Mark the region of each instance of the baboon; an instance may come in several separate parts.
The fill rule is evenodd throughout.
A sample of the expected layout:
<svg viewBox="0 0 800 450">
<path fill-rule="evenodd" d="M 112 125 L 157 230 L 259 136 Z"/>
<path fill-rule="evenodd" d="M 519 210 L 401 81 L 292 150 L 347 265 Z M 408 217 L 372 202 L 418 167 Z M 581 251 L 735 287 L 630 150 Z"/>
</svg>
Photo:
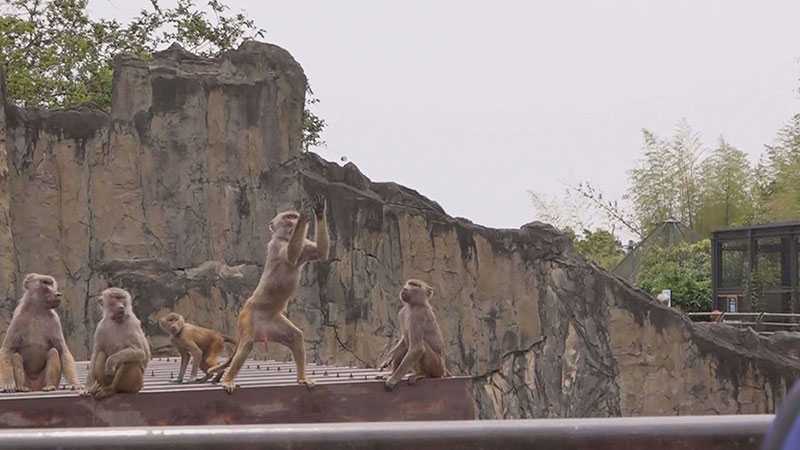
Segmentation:
<svg viewBox="0 0 800 450">
<path fill-rule="evenodd" d="M 148 342 L 142 330 L 140 320 L 133 314 L 131 296 L 126 290 L 112 287 L 104 290 L 97 301 L 103 312 L 103 317 L 98 324 L 95 332 L 92 356 L 87 381 L 87 388 L 81 395 L 92 396 L 98 400 L 118 393 L 136 393 L 143 387 L 144 373 L 151 355 Z"/>
<path fill-rule="evenodd" d="M 429 301 L 433 294 L 433 289 L 424 282 L 416 279 L 411 279 L 406 282 L 399 295 L 401 300 L 405 303 L 398 316 L 398 321 L 402 331 L 402 338 L 392 349 L 387 360 L 381 365 L 381 369 L 390 366 L 392 371 L 385 381 L 386 390 L 392 390 L 407 372 L 413 368 L 413 372 L 408 381 L 411 385 L 421 378 L 432 377 L 442 377 L 450 375 L 445 366 L 443 337 Z"/>
<path fill-rule="evenodd" d="M 77 377 L 74 359 L 66 344 L 59 316 L 54 310 L 61 304 L 62 295 L 58 290 L 57 281 L 51 276 L 30 273 L 24 278 L 23 285 L 25 292 L 14 312 L 0 351 L 0 370 L 3 392 L 26 392 L 30 390 L 52 391 L 58 388 L 62 373 L 72 389 L 82 389 Z"/>
<path fill-rule="evenodd" d="M 252 349 L 255 341 L 274 341 L 289 348 L 296 363 L 298 383 L 304 384 L 309 388 L 313 387 L 314 382 L 306 377 L 305 362 L 304 333 L 283 315 L 288 301 L 299 285 L 300 269 L 306 262 L 327 259 L 329 254 L 329 234 L 325 216 L 326 204 L 324 196 L 316 196 L 309 202 L 304 200 L 299 213 L 294 211 L 282 212 L 269 222 L 269 229 L 274 233 L 268 244 L 265 268 L 255 291 L 245 304 L 238 317 L 238 345 L 233 356 L 224 363 L 213 368 L 209 372 L 216 372 L 230 366 L 222 381 L 223 388 L 230 394 L 236 389 L 234 380 Z M 309 208 L 313 211 L 315 218 L 315 241 L 306 240 Z"/>
<path fill-rule="evenodd" d="M 220 332 L 187 323 L 182 315 L 172 312 L 161 318 L 158 323 L 162 330 L 169 334 L 171 343 L 181 356 L 181 362 L 178 377 L 173 382 L 182 383 L 185 374 L 190 356 L 192 360 L 192 367 L 190 375 L 190 382 L 205 382 L 213 375 L 207 370 L 219 364 L 218 356 L 224 349 L 224 343 L 228 342 L 236 346 L 236 341 Z M 225 371 L 219 371 L 213 381 L 217 383 Z M 198 368 L 206 374 L 203 378 L 197 378 Z"/>
</svg>

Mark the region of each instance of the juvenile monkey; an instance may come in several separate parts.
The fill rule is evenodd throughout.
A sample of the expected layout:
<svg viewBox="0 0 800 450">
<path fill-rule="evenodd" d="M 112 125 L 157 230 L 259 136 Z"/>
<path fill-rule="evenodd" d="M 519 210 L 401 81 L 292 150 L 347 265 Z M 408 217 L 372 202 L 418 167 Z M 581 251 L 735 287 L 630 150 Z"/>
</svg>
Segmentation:
<svg viewBox="0 0 800 450">
<path fill-rule="evenodd" d="M 103 291 L 97 302 L 103 312 L 103 317 L 97 326 L 94 338 L 94 343 L 87 381 L 87 388 L 81 395 L 92 396 L 98 400 L 122 392 L 133 393 L 138 392 L 143 387 L 144 373 L 150 358 L 150 350 L 139 320 L 133 313 L 130 294 L 125 290 L 111 287 Z"/>
<path fill-rule="evenodd" d="M 381 365 L 381 369 L 391 365 L 392 372 L 385 381 L 386 390 L 391 390 L 409 370 L 414 369 L 409 379 L 409 384 L 413 384 L 419 379 L 429 377 L 442 377 L 450 375 L 445 366 L 444 353 L 444 343 L 442 335 L 429 301 L 433 294 L 433 289 L 421 280 L 410 279 L 405 284 L 400 293 L 400 298 L 405 304 L 399 313 L 398 319 L 402 332 L 402 338 L 393 348 L 390 352 L 389 358 Z"/>
<path fill-rule="evenodd" d="M 172 381 L 179 383 L 183 381 L 190 355 L 192 359 L 192 367 L 190 375 L 190 382 L 206 382 L 212 375 L 207 369 L 219 365 L 218 356 L 224 349 L 224 343 L 228 342 L 236 346 L 236 341 L 229 337 L 216 331 L 187 323 L 182 315 L 173 312 L 168 314 L 160 319 L 159 324 L 162 330 L 169 334 L 171 343 L 181 356 L 181 363 L 178 378 Z M 198 367 L 207 375 L 202 378 L 197 378 Z M 224 372 L 220 371 L 213 381 L 218 382 Z"/>
<path fill-rule="evenodd" d="M 25 292 L 14 312 L 13 316 L 0 350 L 0 370 L 3 392 L 26 392 L 30 390 L 52 391 L 58 388 L 62 373 L 73 389 L 84 387 L 78 382 L 74 360 L 66 344 L 59 316 L 54 310 L 61 304 L 62 294 L 58 291 L 57 282 L 50 276 L 31 273 L 24 278 L 23 285 Z"/>
<path fill-rule="evenodd" d="M 290 298 L 299 285 L 300 269 L 307 261 L 324 260 L 329 257 L 329 235 L 325 215 L 325 198 L 316 195 L 310 203 L 304 200 L 300 213 L 293 211 L 282 212 L 269 222 L 269 229 L 274 233 L 268 244 L 265 268 L 255 291 L 245 304 L 238 317 L 238 345 L 233 356 L 226 362 L 209 370 L 213 373 L 230 366 L 222 381 L 223 388 L 230 394 L 235 390 L 234 380 L 252 349 L 255 341 L 274 341 L 291 349 L 296 365 L 298 382 L 312 388 L 313 382 L 306 377 L 304 335 L 283 313 Z M 306 240 L 308 221 L 307 209 L 312 209 L 315 216 L 315 241 Z"/>
</svg>

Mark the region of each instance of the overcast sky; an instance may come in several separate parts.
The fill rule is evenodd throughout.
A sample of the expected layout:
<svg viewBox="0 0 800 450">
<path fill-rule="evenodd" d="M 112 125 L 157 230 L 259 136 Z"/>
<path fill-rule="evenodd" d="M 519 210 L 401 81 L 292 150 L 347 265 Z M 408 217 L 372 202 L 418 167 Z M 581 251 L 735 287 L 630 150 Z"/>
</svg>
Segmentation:
<svg viewBox="0 0 800 450">
<path fill-rule="evenodd" d="M 755 159 L 784 123 L 800 110 L 800 25 L 800 1 L 678 1 L 674 0 L 620 1 L 336 1 L 256 1 L 222 0 L 235 11 L 245 9 L 267 33 L 266 40 L 286 48 L 301 63 L 320 102 L 314 110 L 330 124 L 324 135 L 328 147 L 314 150 L 337 163 L 343 155 L 374 181 L 397 181 L 440 203 L 448 213 L 491 227 L 516 228 L 536 218 L 527 189 L 557 197 L 565 184 L 588 179 L 611 196 L 621 196 L 627 187 L 627 173 L 639 158 L 642 127 L 666 137 L 673 133 L 676 123 L 683 117 L 701 134 L 705 147 L 713 146 L 720 134 Z M 150 3 L 142 0 L 90 0 L 92 15 L 128 19 Z"/>
</svg>

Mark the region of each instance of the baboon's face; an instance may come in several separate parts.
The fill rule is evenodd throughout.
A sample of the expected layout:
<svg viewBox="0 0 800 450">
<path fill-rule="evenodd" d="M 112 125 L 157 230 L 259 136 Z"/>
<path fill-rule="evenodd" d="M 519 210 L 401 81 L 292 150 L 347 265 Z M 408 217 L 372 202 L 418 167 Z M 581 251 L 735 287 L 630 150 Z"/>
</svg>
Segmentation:
<svg viewBox="0 0 800 450">
<path fill-rule="evenodd" d="M 400 293 L 400 299 L 404 302 L 411 304 L 424 304 L 427 299 L 433 294 L 432 288 L 420 280 L 410 279 L 405 284 Z"/>
<path fill-rule="evenodd" d="M 288 211 L 278 214 L 269 224 L 270 230 L 277 235 L 290 237 L 299 219 L 299 213 L 295 211 Z"/>
<path fill-rule="evenodd" d="M 28 279 L 26 289 L 31 292 L 32 295 L 35 300 L 43 304 L 47 309 L 56 309 L 61 303 L 62 295 L 58 290 L 57 283 L 53 277 L 44 275 L 39 275 Z"/>
<path fill-rule="evenodd" d="M 120 323 L 124 322 L 125 319 L 132 308 L 131 305 L 131 298 L 127 291 L 116 288 L 111 288 L 104 290 L 98 302 L 103 309 L 104 317 L 109 317 L 113 322 Z"/>
<path fill-rule="evenodd" d="M 159 324 L 164 331 L 170 334 L 175 335 L 179 334 L 183 327 L 185 323 L 184 318 L 180 315 L 176 313 L 171 313 L 166 316 L 160 320 Z"/>
</svg>

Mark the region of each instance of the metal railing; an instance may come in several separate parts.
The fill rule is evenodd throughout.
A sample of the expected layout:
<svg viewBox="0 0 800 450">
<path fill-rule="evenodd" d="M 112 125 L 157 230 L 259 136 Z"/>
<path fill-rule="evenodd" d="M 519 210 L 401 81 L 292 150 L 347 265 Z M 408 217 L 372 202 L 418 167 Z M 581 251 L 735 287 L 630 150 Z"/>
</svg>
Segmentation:
<svg viewBox="0 0 800 450">
<path fill-rule="evenodd" d="M 711 322 L 723 323 L 734 326 L 745 327 L 751 327 L 760 334 L 767 335 L 773 334 L 776 331 L 800 331 L 800 314 L 788 313 L 748 312 L 694 312 L 688 314 L 692 318 L 709 318 Z"/>
<path fill-rule="evenodd" d="M 450 449 L 527 449 L 644 449 L 651 450 L 674 449 L 758 449 L 773 415 L 737 415 L 733 416 L 697 416 L 618 418 L 466 421 L 339 423 L 284 425 L 262 425 L 70 429 L 24 429 L 0 431 L 0 449 L 168 449 L 172 450 L 193 449 L 237 450 L 254 449 L 348 449 L 352 450 L 371 449 L 435 450 Z"/>
</svg>

